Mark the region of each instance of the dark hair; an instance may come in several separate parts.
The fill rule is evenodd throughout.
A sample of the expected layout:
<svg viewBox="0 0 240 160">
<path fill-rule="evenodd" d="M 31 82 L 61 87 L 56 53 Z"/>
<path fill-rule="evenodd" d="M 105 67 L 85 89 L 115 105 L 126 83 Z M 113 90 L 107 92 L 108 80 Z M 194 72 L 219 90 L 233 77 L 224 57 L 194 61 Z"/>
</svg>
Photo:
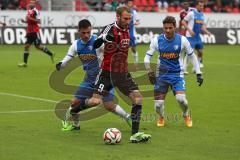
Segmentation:
<svg viewBox="0 0 240 160">
<path fill-rule="evenodd" d="M 202 0 L 197 0 L 195 4 L 196 5 L 201 4 L 199 3 L 204 3 L 204 1 Z"/>
<path fill-rule="evenodd" d="M 168 16 L 163 20 L 163 24 L 170 23 L 171 23 L 175 26 L 173 27 L 176 27 L 176 19 L 172 16 Z"/>
<path fill-rule="evenodd" d="M 80 20 L 78 24 L 78 29 L 91 27 L 91 24 L 89 20 L 85 19 L 81 20 Z"/>
<path fill-rule="evenodd" d="M 117 8 L 116 13 L 118 15 L 123 15 L 121 14 L 125 11 L 129 13 L 131 13 L 130 8 L 126 6 L 121 6 Z"/>
</svg>

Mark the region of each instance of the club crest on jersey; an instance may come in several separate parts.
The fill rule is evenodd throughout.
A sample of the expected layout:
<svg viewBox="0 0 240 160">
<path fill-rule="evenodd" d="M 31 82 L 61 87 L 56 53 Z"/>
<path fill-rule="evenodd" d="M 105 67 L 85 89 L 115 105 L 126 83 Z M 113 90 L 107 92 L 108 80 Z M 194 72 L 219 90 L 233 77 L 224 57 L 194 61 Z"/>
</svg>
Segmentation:
<svg viewBox="0 0 240 160">
<path fill-rule="evenodd" d="M 91 50 L 93 49 L 93 46 L 88 46 L 88 49 Z"/>
<path fill-rule="evenodd" d="M 178 45 L 174 45 L 174 50 L 178 50 L 179 46 Z"/>
</svg>

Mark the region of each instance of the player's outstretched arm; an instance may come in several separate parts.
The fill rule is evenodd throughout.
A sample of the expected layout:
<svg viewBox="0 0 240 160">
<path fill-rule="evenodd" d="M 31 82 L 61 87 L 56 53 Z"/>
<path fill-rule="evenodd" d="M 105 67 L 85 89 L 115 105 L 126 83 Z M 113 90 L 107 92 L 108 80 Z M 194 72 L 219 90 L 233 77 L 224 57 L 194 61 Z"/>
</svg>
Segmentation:
<svg viewBox="0 0 240 160">
<path fill-rule="evenodd" d="M 199 63 L 195 54 L 192 47 L 191 46 L 189 42 L 186 37 L 182 37 L 182 42 L 186 51 L 186 52 L 188 56 L 192 62 L 193 66 L 197 76 L 197 81 L 199 84 L 199 86 L 201 86 L 203 82 L 202 74 L 201 73 Z"/>
<path fill-rule="evenodd" d="M 212 34 L 207 28 L 205 24 L 204 24 L 201 29 L 204 33 L 209 35 L 210 36 Z"/>
<path fill-rule="evenodd" d="M 149 79 L 149 82 L 150 80 L 151 84 L 155 84 L 156 82 L 156 77 L 154 72 L 151 68 L 150 64 L 151 58 L 153 55 L 153 54 L 158 47 L 157 45 L 158 45 L 157 41 L 157 37 L 155 38 L 151 41 L 151 43 L 149 49 L 146 53 L 144 60 L 145 67 L 147 71 Z"/>
<path fill-rule="evenodd" d="M 73 58 L 74 58 L 75 54 L 77 50 L 77 41 L 78 40 L 74 41 L 74 43 L 70 46 L 66 55 L 61 61 L 56 64 L 56 69 L 59 71 L 60 70 L 67 65 L 68 62 Z"/>
</svg>

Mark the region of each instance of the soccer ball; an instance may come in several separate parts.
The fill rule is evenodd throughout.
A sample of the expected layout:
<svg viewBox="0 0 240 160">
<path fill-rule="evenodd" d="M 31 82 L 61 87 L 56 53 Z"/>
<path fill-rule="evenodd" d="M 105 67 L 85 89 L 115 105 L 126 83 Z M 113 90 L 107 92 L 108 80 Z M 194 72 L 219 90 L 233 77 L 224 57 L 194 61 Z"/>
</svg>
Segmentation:
<svg viewBox="0 0 240 160">
<path fill-rule="evenodd" d="M 109 128 L 104 132 L 103 137 L 103 139 L 106 145 L 107 144 L 116 144 L 120 143 L 121 139 L 121 133 L 118 129 L 114 128 Z"/>
</svg>

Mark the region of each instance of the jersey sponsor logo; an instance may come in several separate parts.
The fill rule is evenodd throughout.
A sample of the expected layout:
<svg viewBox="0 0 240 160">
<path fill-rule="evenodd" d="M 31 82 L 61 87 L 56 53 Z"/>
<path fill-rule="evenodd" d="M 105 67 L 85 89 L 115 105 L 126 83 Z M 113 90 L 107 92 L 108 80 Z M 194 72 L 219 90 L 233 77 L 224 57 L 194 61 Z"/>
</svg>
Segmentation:
<svg viewBox="0 0 240 160">
<path fill-rule="evenodd" d="M 204 23 L 203 20 L 195 20 L 195 23 L 198 24 L 203 24 Z"/>
<path fill-rule="evenodd" d="M 170 59 L 174 59 L 179 58 L 179 54 L 174 53 L 170 53 L 164 52 L 166 53 L 161 53 L 160 56 L 162 58 Z"/>
<path fill-rule="evenodd" d="M 79 58 L 84 61 L 90 60 L 93 60 L 97 58 L 97 56 L 93 54 L 81 54 L 80 53 Z"/>
</svg>

